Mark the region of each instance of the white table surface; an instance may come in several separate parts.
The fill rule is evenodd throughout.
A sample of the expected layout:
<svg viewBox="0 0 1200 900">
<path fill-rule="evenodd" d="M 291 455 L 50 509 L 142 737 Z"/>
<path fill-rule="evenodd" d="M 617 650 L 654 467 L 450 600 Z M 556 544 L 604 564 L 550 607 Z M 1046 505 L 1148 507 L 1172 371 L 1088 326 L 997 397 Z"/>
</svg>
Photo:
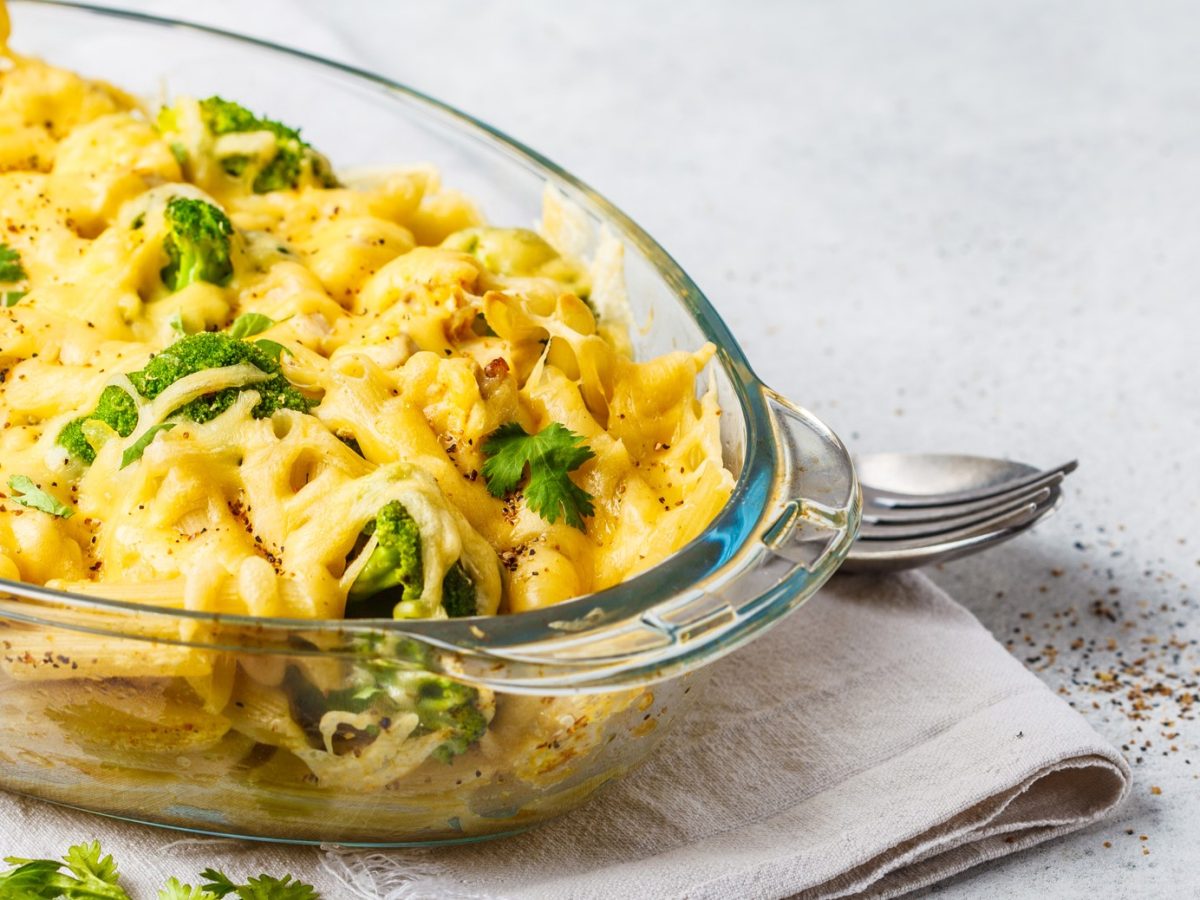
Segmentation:
<svg viewBox="0 0 1200 900">
<path fill-rule="evenodd" d="M 1072 639 L 1118 640 L 1125 656 L 1145 654 L 1142 636 L 1181 641 L 1171 666 L 1199 672 L 1200 493 L 1200 378 L 1200 9 L 1187 3 L 911 0 L 579 4 L 454 2 L 431 4 L 309 0 L 294 5 L 328 27 L 294 22 L 281 3 L 141 1 L 122 4 L 228 26 L 352 60 L 446 100 L 525 141 L 597 188 L 654 234 L 709 295 L 766 381 L 825 418 L 857 450 L 947 450 L 1007 456 L 1045 465 L 1080 457 L 1062 512 L 1030 536 L 931 574 L 1001 638 L 1056 643 L 1057 662 L 1038 672 L 1055 690 L 1065 686 L 1090 723 L 1136 758 L 1134 795 L 1112 820 L 1081 833 L 977 869 L 928 892 L 943 897 L 1189 896 L 1200 889 L 1200 727 L 1162 697 L 1140 733 L 1109 701 L 1070 684 L 1072 667 L 1107 668 L 1115 654 L 1070 649 Z M 1130 620 L 1130 627 L 1089 612 L 1098 598 Z M 1054 635 L 1046 625 L 1079 620 Z M 1162 739 L 1164 716 L 1177 738 Z"/>
</svg>

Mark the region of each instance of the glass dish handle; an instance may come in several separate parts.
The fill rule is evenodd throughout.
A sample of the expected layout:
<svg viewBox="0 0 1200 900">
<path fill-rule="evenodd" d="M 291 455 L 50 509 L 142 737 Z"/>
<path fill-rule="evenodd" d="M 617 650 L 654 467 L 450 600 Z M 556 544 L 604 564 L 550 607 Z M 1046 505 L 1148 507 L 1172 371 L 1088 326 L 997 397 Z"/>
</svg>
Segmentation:
<svg viewBox="0 0 1200 900">
<path fill-rule="evenodd" d="M 572 619 L 549 623 L 562 637 L 528 644 L 496 642 L 481 634 L 474 653 L 456 653 L 455 668 L 468 679 L 503 690 L 532 693 L 574 693 L 631 687 L 681 675 L 735 649 L 809 597 L 838 569 L 857 533 L 860 506 L 859 487 L 848 452 L 837 437 L 813 416 L 765 386 L 761 388 L 771 430 L 759 440 L 769 441 L 771 466 L 758 487 L 751 477 L 747 489 L 765 493 L 762 511 L 745 540 L 705 569 L 708 573 L 668 599 L 636 614 L 613 620 L 599 605 L 589 609 L 584 597 L 575 608 L 585 611 Z M 702 555 L 694 544 L 679 555 Z"/>
</svg>

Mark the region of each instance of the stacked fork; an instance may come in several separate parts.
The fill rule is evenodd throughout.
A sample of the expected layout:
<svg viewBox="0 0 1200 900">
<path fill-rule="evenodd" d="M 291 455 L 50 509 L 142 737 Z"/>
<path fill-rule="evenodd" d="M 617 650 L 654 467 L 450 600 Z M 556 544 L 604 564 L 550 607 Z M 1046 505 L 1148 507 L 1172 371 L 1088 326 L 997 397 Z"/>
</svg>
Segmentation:
<svg viewBox="0 0 1200 900">
<path fill-rule="evenodd" d="M 1062 500 L 1061 482 L 1078 464 L 1074 460 L 1052 469 L 1040 470 L 1024 464 L 973 456 L 880 454 L 859 457 L 856 463 L 862 485 L 863 511 L 860 533 L 841 569 L 845 571 L 884 571 L 913 568 L 978 552 L 1022 533 L 1056 509 Z"/>
</svg>

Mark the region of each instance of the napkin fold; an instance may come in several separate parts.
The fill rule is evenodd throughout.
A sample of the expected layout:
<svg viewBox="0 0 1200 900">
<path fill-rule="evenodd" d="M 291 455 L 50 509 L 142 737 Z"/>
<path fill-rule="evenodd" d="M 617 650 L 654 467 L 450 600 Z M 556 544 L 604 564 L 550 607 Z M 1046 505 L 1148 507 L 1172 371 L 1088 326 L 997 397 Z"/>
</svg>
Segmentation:
<svg viewBox="0 0 1200 900">
<path fill-rule="evenodd" d="M 185 876 L 214 863 L 233 874 L 290 873 L 316 884 L 327 898 L 559 898 L 892 897 L 1081 827 L 1106 815 L 1129 791 L 1129 765 L 1084 720 L 998 644 L 976 619 L 918 573 L 886 578 L 840 576 L 808 604 L 755 642 L 716 664 L 692 712 L 682 717 L 652 761 L 579 810 L 523 836 L 464 847 L 378 852 L 334 848 L 298 848 L 201 839 L 111 821 L 0 794 L 0 852 L 28 857 L 58 855 L 72 842 L 97 838 L 119 859 L 135 897 L 149 896 L 171 874 Z"/>
</svg>

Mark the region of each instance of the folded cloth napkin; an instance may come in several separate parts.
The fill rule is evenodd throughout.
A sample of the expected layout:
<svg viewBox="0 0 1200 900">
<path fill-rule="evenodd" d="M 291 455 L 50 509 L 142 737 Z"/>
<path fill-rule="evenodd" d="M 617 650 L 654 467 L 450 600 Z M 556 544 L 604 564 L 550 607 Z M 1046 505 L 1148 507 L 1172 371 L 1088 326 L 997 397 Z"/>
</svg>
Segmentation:
<svg viewBox="0 0 1200 900">
<path fill-rule="evenodd" d="M 680 721 L 652 761 L 577 812 L 519 837 L 463 847 L 377 852 L 334 848 L 294 848 L 211 839 L 183 839 L 170 832 L 119 823 L 0 794 L 0 852 L 27 857 L 59 855 L 72 842 L 98 838 L 122 865 L 134 897 L 150 897 L 169 874 L 188 876 L 211 864 L 237 875 L 290 873 L 316 884 L 326 898 L 495 897 L 530 898 L 668 898 L 896 896 L 975 865 L 1082 827 L 1108 813 L 1127 793 L 1131 774 L 1125 761 L 1070 708 L 1006 652 L 970 614 L 917 573 L 898 578 L 839 577 L 806 606 L 754 643 L 716 664 L 696 707 Z"/>
</svg>

